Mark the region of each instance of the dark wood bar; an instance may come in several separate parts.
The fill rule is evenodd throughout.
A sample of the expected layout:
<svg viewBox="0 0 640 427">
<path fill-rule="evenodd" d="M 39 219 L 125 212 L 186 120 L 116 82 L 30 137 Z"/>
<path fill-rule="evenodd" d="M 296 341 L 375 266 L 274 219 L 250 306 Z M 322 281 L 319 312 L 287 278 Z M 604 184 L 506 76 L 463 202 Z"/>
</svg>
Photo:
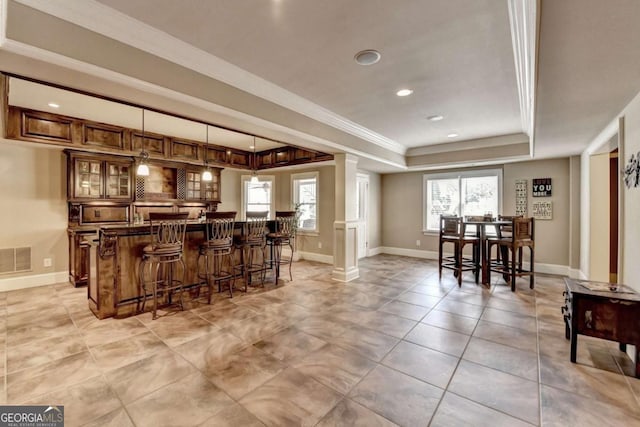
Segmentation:
<svg viewBox="0 0 640 427">
<path fill-rule="evenodd" d="M 137 313 L 137 306 L 143 294 L 139 281 L 139 269 L 144 247 L 151 243 L 150 228 L 148 224 L 104 225 L 99 228 L 98 235 L 93 234 L 87 235 L 82 244 L 89 254 L 88 271 L 88 289 L 87 293 L 89 308 L 100 319 L 111 317 L 126 317 Z M 205 223 L 192 221 L 187 224 L 184 246 L 184 259 L 186 266 L 184 286 L 195 290 L 198 284 L 197 271 L 197 262 L 200 245 L 205 241 Z M 243 232 L 244 221 L 236 221 L 234 234 L 239 237 Z M 236 251 L 235 262 L 240 263 L 240 251 Z M 274 226 L 274 221 L 269 221 L 269 230 Z"/>
<path fill-rule="evenodd" d="M 139 225 L 106 225 L 100 227 L 98 239 L 90 240 L 90 267 L 88 289 L 88 299 L 89 307 L 95 315 L 101 319 L 107 317 L 131 315 L 136 312 L 136 306 L 143 293 L 139 283 L 139 265 L 142 258 L 143 248 L 151 242 L 150 229 L 148 223 Z M 197 284 L 196 267 L 199 246 L 204 240 L 204 223 L 188 223 L 184 246 L 184 259 L 187 267 L 185 274 L 185 285 Z"/>
</svg>

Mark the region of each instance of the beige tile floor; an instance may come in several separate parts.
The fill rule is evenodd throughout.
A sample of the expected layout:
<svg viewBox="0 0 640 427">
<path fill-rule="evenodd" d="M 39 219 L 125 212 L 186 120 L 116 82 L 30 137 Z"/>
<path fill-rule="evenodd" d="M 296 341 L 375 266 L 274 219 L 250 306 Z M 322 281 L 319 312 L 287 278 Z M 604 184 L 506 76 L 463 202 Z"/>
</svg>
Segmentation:
<svg viewBox="0 0 640 427">
<path fill-rule="evenodd" d="M 226 293 L 218 295 L 211 306 L 193 301 L 185 312 L 168 309 L 154 322 L 148 313 L 125 319 L 98 320 L 87 310 L 86 291 L 63 284 L 0 294 L 0 374 L 0 399 L 3 403 L 64 404 L 67 426 L 262 426 L 310 425 L 407 426 L 607 426 L 640 426 L 640 381 L 630 376 L 635 368 L 614 343 L 580 337 L 577 365 L 569 362 L 569 343 L 565 340 L 561 314 L 563 278 L 539 275 L 534 292 L 523 279 L 515 293 L 498 280 L 489 290 L 475 284 L 469 274 L 460 289 L 449 271 L 439 281 L 435 262 L 387 255 L 362 260 L 359 280 L 346 284 L 330 281 L 331 266 L 301 261 L 294 265 L 294 281 L 276 287 L 269 285 L 229 299 Z"/>
</svg>

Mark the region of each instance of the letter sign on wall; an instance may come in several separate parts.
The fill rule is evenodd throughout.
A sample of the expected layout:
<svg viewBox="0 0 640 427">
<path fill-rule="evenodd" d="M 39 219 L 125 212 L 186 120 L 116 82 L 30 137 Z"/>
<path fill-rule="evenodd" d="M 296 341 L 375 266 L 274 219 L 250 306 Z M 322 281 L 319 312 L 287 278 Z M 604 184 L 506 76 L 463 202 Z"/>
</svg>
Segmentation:
<svg viewBox="0 0 640 427">
<path fill-rule="evenodd" d="M 552 185 L 551 178 L 541 178 L 535 179 L 535 177 L 532 181 L 532 197 L 550 197 L 552 194 Z"/>
</svg>

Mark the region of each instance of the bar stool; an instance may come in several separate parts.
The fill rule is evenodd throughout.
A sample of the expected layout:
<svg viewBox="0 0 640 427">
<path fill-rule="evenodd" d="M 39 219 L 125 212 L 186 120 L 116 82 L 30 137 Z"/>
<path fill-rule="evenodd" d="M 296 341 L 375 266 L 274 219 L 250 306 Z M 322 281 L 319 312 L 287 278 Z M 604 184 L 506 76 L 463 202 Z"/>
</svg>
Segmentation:
<svg viewBox="0 0 640 427">
<path fill-rule="evenodd" d="M 279 277 L 281 265 L 289 265 L 290 280 L 292 280 L 292 274 L 291 269 L 293 257 L 293 241 L 295 237 L 296 221 L 296 211 L 276 211 L 276 226 L 275 231 L 267 234 L 267 243 L 271 249 L 271 257 L 270 264 L 275 265 L 276 271 L 276 282 Z M 289 246 L 290 252 L 289 256 L 282 256 L 282 250 L 284 245 Z"/>
<path fill-rule="evenodd" d="M 186 268 L 183 257 L 183 252 L 188 212 L 178 213 L 158 213 L 150 212 L 149 215 L 152 243 L 144 247 L 142 259 L 140 266 L 140 280 L 143 292 L 142 307 L 143 312 L 147 297 L 147 286 L 151 286 L 153 294 L 153 319 L 157 318 L 158 293 L 167 292 L 169 304 L 171 301 L 171 296 L 174 291 L 179 291 L 181 309 L 184 310 L 182 293 Z M 177 280 L 174 265 L 178 265 L 182 268 L 181 279 Z M 149 269 L 149 279 L 145 279 L 145 271 L 148 265 Z"/>
<path fill-rule="evenodd" d="M 242 234 L 237 241 L 236 248 L 241 250 L 241 263 L 233 267 L 237 270 L 239 270 L 244 279 L 246 292 L 253 275 L 260 272 L 261 284 L 263 286 L 267 267 L 266 248 L 265 229 L 267 225 L 268 215 L 268 211 L 261 211 L 259 212 L 246 212 L 246 220 Z"/>
<path fill-rule="evenodd" d="M 222 282 L 227 281 L 228 283 L 230 297 L 233 298 L 233 288 L 235 284 L 235 279 L 233 258 L 232 254 L 233 250 L 233 236 L 236 212 L 206 212 L 205 235 L 206 239 L 204 243 L 200 245 L 197 263 L 197 275 L 200 284 L 206 284 L 208 289 L 208 304 L 211 304 L 212 290 L 212 286 L 217 283 L 218 287 L 218 292 L 220 292 Z"/>
<path fill-rule="evenodd" d="M 473 271 L 475 275 L 475 280 L 478 284 L 480 268 L 479 257 L 480 239 L 476 236 L 469 235 L 466 231 L 466 226 L 461 217 L 442 215 L 440 219 L 439 246 L 439 277 L 442 278 L 442 268 L 452 269 L 457 277 L 459 287 L 462 283 L 462 271 Z M 452 243 L 454 247 L 454 254 L 451 256 L 443 256 L 444 243 Z M 472 258 L 464 257 L 463 252 L 464 247 L 469 244 L 472 244 Z"/>
<path fill-rule="evenodd" d="M 511 291 L 515 291 L 515 282 L 517 277 L 529 276 L 530 288 L 534 289 L 535 275 L 534 261 L 535 249 L 535 225 L 534 218 L 528 217 L 516 217 L 512 219 L 512 231 L 511 236 L 500 239 L 497 243 L 502 256 L 502 260 L 501 264 L 495 263 L 490 264 L 489 275 L 491 271 L 501 273 L 505 279 L 511 286 Z M 527 271 L 524 267 L 522 257 L 522 249 L 527 246 L 530 250 L 530 267 Z"/>
<path fill-rule="evenodd" d="M 504 239 L 510 239 L 513 231 L 512 222 L 513 218 L 522 218 L 522 215 L 512 216 L 502 215 L 498 215 L 498 221 L 501 222 L 508 221 L 510 224 L 497 224 L 495 227 L 495 235 L 489 236 L 487 238 L 487 253 L 489 258 L 487 262 L 489 267 L 493 266 L 495 267 L 502 264 L 502 258 L 506 256 L 506 249 L 499 246 L 499 242 Z M 492 250 L 493 246 L 496 246 L 496 257 L 492 259 Z M 522 250 L 519 250 L 519 257 L 521 263 L 522 261 Z"/>
</svg>

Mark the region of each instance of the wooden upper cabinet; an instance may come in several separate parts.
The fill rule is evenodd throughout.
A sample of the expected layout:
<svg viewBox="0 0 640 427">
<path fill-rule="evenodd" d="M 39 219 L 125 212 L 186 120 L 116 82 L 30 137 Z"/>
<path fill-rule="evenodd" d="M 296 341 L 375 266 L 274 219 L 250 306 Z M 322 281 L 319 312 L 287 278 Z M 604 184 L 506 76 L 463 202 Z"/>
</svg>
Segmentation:
<svg viewBox="0 0 640 427">
<path fill-rule="evenodd" d="M 6 129 L 7 138 L 62 145 L 72 144 L 81 131 L 80 124 L 70 118 L 49 113 L 17 108 L 10 106 L 8 110 L 8 117 Z"/>
<path fill-rule="evenodd" d="M 187 160 L 196 161 L 199 159 L 198 150 L 200 144 L 196 142 L 186 141 L 174 139 L 170 139 L 170 155 L 171 159 L 182 160 Z"/>
<path fill-rule="evenodd" d="M 83 125 L 83 138 L 82 143 L 83 145 L 99 147 L 118 150 L 129 150 L 130 148 L 125 138 L 125 129 L 120 127 L 111 126 L 102 124 L 91 123 L 85 122 Z"/>
<path fill-rule="evenodd" d="M 68 174 L 69 178 L 68 193 L 69 200 L 92 200 L 109 199 L 132 200 L 132 161 L 128 160 L 106 158 L 102 156 L 86 154 L 68 153 Z"/>
<path fill-rule="evenodd" d="M 114 156 L 138 156 L 143 149 L 150 155 L 151 159 L 192 165 L 201 164 L 204 159 L 215 166 L 249 169 L 255 167 L 262 169 L 285 166 L 291 164 L 300 164 L 333 159 L 332 155 L 296 147 L 284 146 L 256 153 L 251 152 L 192 140 L 145 132 L 144 139 L 140 130 L 128 128 L 13 106 L 8 106 L 5 134 L 8 139 L 12 139 L 43 143 L 66 147 L 70 150 L 86 151 Z M 101 196 L 95 196 L 90 182 L 89 188 L 72 186 L 74 194 L 82 194 L 82 198 L 104 197 L 120 197 L 121 190 L 111 193 L 103 188 Z M 104 188 L 107 177 L 106 166 L 102 165 L 102 184 Z"/>
<path fill-rule="evenodd" d="M 154 134 L 145 132 L 143 141 L 142 131 L 133 131 L 131 139 L 132 151 L 138 153 L 144 149 L 145 151 L 149 153 L 151 157 L 167 157 L 167 152 L 165 138 L 163 135 Z"/>
</svg>

